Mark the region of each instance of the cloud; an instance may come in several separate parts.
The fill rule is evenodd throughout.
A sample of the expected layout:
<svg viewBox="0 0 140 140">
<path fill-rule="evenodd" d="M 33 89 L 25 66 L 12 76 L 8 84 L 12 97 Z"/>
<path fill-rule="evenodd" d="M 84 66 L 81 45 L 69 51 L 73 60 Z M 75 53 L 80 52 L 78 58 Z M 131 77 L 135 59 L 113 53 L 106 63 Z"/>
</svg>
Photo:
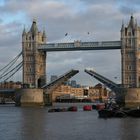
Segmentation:
<svg viewBox="0 0 140 140">
<path fill-rule="evenodd" d="M 114 77 L 118 77 L 120 83 L 121 78 L 120 75 L 121 71 L 120 73 L 120 51 L 86 51 L 84 52 L 71 52 L 67 53 L 63 52 L 59 53 L 58 52 L 54 53 L 53 52 L 48 54 L 47 64 L 48 70 L 47 68 L 47 72 L 50 76 L 50 73 L 60 75 L 72 68 L 80 70 L 80 73 L 75 76 L 75 77 L 79 83 L 86 84 L 88 83 L 85 81 L 88 81 L 90 85 L 97 83 L 97 81 L 94 83 L 95 80 L 88 80 L 89 76 L 88 75 L 84 73 L 84 69 L 88 68 L 88 67 L 92 68 L 99 73 L 111 79 L 112 80 L 114 80 Z"/>
<path fill-rule="evenodd" d="M 0 25 L 3 21 L 2 18 L 1 20 L 0 18 Z"/>
<path fill-rule="evenodd" d="M 140 12 L 139 6 L 140 2 L 139 0 L 132 0 L 134 1 L 129 0 L 125 0 L 123 1 L 120 0 L 116 2 L 118 3 L 120 12 L 124 15 L 129 15 L 133 13 L 134 14 L 138 13 L 139 12 Z"/>
<path fill-rule="evenodd" d="M 34 18 L 36 19 L 41 32 L 44 27 L 46 30 L 48 42 L 67 42 L 75 40 L 88 41 L 118 40 L 120 40 L 120 31 L 121 23 L 123 18 L 128 18 L 129 13 L 132 9 L 131 5 L 135 7 L 133 9 L 139 18 L 139 10 L 137 4 L 139 4 L 140 2 L 137 0 L 132 1 L 128 0 L 123 2 L 120 0 L 116 2 L 116 0 L 73 0 L 69 1 L 65 0 L 46 0 L 48 1 L 40 0 L 20 0 L 20 2 L 16 0 L 5 0 L 4 4 L 0 6 L 0 12 L 3 16 L 0 20 L 0 53 L 1 51 L 0 60 L 0 66 L 6 64 L 9 60 L 9 58 L 12 58 L 20 52 L 21 48 L 21 36 L 24 23 L 27 31 L 29 30 L 32 23 L 31 23 Z M 120 51 L 87 51 L 83 52 L 81 51 L 79 52 L 56 52 L 48 53 L 47 58 L 47 71 L 48 75 L 56 74 L 60 75 L 72 68 L 79 69 L 80 73 L 75 77 L 80 83 L 85 84 L 94 84 L 92 78 L 83 72 L 86 67 L 92 67 L 96 69 L 96 71 L 106 76 L 111 79 L 116 76 L 120 77 L 121 72 L 120 57 Z M 65 36 L 65 33 L 68 33 L 68 36 Z M 91 33 L 88 36 L 87 32 Z"/>
<path fill-rule="evenodd" d="M 3 21 L 0 25 L 0 53 L 1 51 L 0 56 L 0 69 L 10 62 L 21 50 L 21 35 L 20 37 L 21 32 L 19 26 L 20 28 L 21 24 L 14 22 L 6 24 L 4 24 Z"/>
</svg>

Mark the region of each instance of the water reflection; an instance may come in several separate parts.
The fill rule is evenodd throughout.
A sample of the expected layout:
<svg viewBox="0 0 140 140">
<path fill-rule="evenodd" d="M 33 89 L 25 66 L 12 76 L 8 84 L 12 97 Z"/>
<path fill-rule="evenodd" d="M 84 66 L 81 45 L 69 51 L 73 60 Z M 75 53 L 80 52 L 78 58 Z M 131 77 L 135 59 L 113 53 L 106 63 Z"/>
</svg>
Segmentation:
<svg viewBox="0 0 140 140">
<path fill-rule="evenodd" d="M 140 140 L 140 118 L 123 118 L 99 119 L 96 111 L 84 112 L 82 109 L 77 112 L 63 112 L 49 113 L 47 112 L 47 108 L 27 108 L 5 107 L 1 107 L 0 105 L 0 140 L 80 140 L 78 139 L 85 140 Z"/>
<path fill-rule="evenodd" d="M 121 125 L 120 129 L 121 133 L 121 140 L 140 140 L 140 131 L 139 133 L 140 127 L 140 118 L 126 118 L 121 120 Z"/>
<path fill-rule="evenodd" d="M 22 108 L 22 116 L 21 133 L 21 139 L 24 140 L 42 140 L 47 137 L 47 133 L 45 127 L 46 123 L 46 119 L 47 111 L 45 108 Z"/>
</svg>

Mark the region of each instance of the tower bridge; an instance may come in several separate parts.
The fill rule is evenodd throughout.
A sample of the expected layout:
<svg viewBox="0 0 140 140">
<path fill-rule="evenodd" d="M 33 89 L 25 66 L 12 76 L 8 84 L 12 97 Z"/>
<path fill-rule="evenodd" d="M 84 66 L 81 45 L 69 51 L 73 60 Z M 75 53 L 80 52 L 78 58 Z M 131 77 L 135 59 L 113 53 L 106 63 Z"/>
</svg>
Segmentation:
<svg viewBox="0 0 140 140">
<path fill-rule="evenodd" d="M 108 50 L 121 49 L 121 41 L 111 41 L 95 42 L 89 42 L 73 41 L 75 42 L 61 43 L 54 43 L 40 44 L 38 48 L 38 50 L 49 52 L 58 51 L 72 51 L 87 50 Z"/>
<path fill-rule="evenodd" d="M 22 55 L 23 59 L 22 63 L 23 67 L 23 84 L 28 85 L 33 88 L 31 89 L 20 89 L 22 90 L 17 92 L 22 94 L 21 99 L 25 98 L 24 103 L 27 104 L 35 103 L 39 104 L 40 102 L 38 101 L 44 102 L 44 90 L 40 87 L 45 87 L 46 83 L 46 64 L 47 52 L 60 51 L 77 51 L 82 50 L 80 51 L 93 50 L 109 50 L 120 49 L 121 53 L 122 83 L 121 89 L 126 89 L 124 90 L 120 90 L 124 92 L 121 93 L 125 95 L 125 96 L 124 100 L 125 104 L 129 105 L 133 104 L 134 105 L 140 105 L 140 27 L 138 26 L 136 21 L 135 21 L 133 16 L 131 16 L 130 20 L 127 26 L 126 27 L 123 23 L 121 29 L 121 35 L 120 40 L 116 41 L 109 41 L 91 42 L 87 42 L 77 41 L 65 43 L 46 43 L 47 41 L 47 37 L 45 31 L 41 32 L 38 29 L 36 21 L 33 21 L 32 25 L 29 31 L 23 30 L 22 37 Z M 118 85 L 106 78 L 102 76 L 97 73 L 89 71 L 85 71 L 88 73 L 104 83 L 106 83 L 110 88 L 113 84 L 113 88 L 118 88 Z M 21 63 L 20 66 L 21 68 Z M 56 81 L 55 84 L 57 83 Z"/>
</svg>

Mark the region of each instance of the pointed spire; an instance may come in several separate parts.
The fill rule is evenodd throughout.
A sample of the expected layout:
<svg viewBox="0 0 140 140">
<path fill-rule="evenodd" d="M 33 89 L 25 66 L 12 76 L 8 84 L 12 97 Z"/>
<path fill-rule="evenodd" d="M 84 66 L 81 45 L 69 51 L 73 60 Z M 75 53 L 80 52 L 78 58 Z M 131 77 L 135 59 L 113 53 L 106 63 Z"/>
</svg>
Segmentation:
<svg viewBox="0 0 140 140">
<path fill-rule="evenodd" d="M 44 29 L 43 32 L 43 37 L 46 38 L 46 33 Z"/>
<path fill-rule="evenodd" d="M 37 23 L 36 25 L 36 20 L 34 19 L 32 23 L 32 25 L 30 31 L 33 35 L 37 34 L 38 32 Z"/>
<path fill-rule="evenodd" d="M 22 34 L 22 35 L 26 35 L 26 31 L 25 26 L 24 24 L 24 28 Z"/>
<path fill-rule="evenodd" d="M 46 35 L 45 30 L 43 30 L 42 39 L 43 42 L 46 42 L 46 37 L 47 39 Z"/>
<path fill-rule="evenodd" d="M 137 25 L 137 18 L 135 21 L 135 28 L 139 27 Z"/>
<path fill-rule="evenodd" d="M 122 24 L 121 31 L 124 31 L 125 29 L 124 25 L 124 21 L 122 19 Z"/>
<path fill-rule="evenodd" d="M 132 13 L 131 16 L 128 27 L 130 27 L 134 28 L 135 24 L 134 26 L 134 18 Z"/>
</svg>

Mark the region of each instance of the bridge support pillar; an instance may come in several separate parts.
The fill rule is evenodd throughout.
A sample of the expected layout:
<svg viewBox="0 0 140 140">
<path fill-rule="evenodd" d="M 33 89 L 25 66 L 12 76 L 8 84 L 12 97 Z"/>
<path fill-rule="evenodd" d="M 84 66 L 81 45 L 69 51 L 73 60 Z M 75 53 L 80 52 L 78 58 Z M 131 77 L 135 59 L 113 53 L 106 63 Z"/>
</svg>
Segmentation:
<svg viewBox="0 0 140 140">
<path fill-rule="evenodd" d="M 44 106 L 45 104 L 44 96 L 43 91 L 43 89 L 19 89 L 21 90 L 17 90 L 16 93 L 16 104 L 22 106 Z"/>
<path fill-rule="evenodd" d="M 140 107 L 140 88 L 129 88 L 127 89 L 126 90 L 125 102 L 125 106 L 128 107 L 133 108 L 133 107 L 137 108 L 135 107 Z"/>
</svg>

